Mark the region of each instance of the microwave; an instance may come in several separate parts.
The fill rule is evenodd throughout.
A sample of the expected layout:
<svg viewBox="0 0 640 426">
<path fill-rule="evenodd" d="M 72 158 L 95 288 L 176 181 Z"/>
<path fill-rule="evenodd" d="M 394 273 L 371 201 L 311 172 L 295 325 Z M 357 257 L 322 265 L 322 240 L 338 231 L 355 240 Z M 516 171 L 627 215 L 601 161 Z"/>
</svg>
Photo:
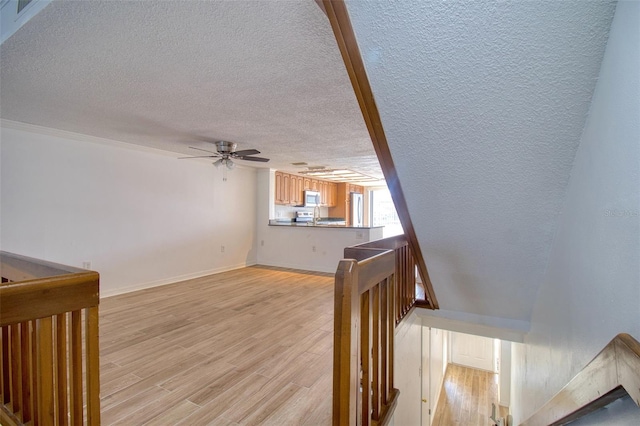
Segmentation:
<svg viewBox="0 0 640 426">
<path fill-rule="evenodd" d="M 313 207 L 320 206 L 321 200 L 320 193 L 316 191 L 310 191 L 306 190 L 305 192 L 304 190 L 304 206 L 307 207 Z"/>
</svg>

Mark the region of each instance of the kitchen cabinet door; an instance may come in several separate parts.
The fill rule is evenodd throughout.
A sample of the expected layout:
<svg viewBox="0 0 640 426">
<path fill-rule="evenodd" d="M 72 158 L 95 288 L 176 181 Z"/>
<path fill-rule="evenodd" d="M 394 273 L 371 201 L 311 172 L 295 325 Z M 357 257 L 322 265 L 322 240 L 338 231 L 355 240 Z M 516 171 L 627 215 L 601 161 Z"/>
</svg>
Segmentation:
<svg viewBox="0 0 640 426">
<path fill-rule="evenodd" d="M 282 194 L 283 198 L 282 203 L 286 205 L 286 204 L 290 204 L 290 193 L 291 179 L 291 175 L 284 173 L 282 175 Z"/>
<path fill-rule="evenodd" d="M 328 189 L 327 182 L 325 181 L 319 181 L 319 186 L 321 198 L 321 205 L 324 206 L 328 205 L 328 192 L 327 194 Z"/>
<path fill-rule="evenodd" d="M 348 193 L 354 192 L 355 193 L 364 194 L 364 187 L 362 186 L 357 185 L 353 184 L 348 184 Z"/>
<path fill-rule="evenodd" d="M 303 183 L 304 185 L 303 190 L 311 190 L 312 188 L 311 183 L 311 179 L 306 177 L 304 178 L 303 179 Z"/>
<path fill-rule="evenodd" d="M 319 192 L 319 181 L 315 179 L 312 179 L 311 182 L 311 188 L 314 192 L 315 191 Z"/>
<path fill-rule="evenodd" d="M 300 176 L 297 176 L 296 179 L 297 179 L 298 197 L 297 205 L 301 205 L 304 204 L 304 189 L 305 191 L 304 182 L 304 178 Z"/>
<path fill-rule="evenodd" d="M 348 185 L 345 183 L 335 183 L 335 201 L 334 206 L 329 209 L 329 216 L 333 217 L 344 218 L 348 221 L 348 216 L 347 205 L 349 193 L 348 191 Z"/>
<path fill-rule="evenodd" d="M 331 207 L 335 207 L 337 202 L 337 184 L 335 183 L 330 182 L 329 184 L 328 182 L 328 206 Z"/>
<path fill-rule="evenodd" d="M 282 191 L 283 191 L 282 175 L 284 175 L 280 172 L 275 172 L 275 204 L 284 204 Z"/>
<path fill-rule="evenodd" d="M 289 202 L 293 205 L 298 205 L 302 204 L 302 178 L 294 175 L 290 175 L 290 197 Z"/>
</svg>

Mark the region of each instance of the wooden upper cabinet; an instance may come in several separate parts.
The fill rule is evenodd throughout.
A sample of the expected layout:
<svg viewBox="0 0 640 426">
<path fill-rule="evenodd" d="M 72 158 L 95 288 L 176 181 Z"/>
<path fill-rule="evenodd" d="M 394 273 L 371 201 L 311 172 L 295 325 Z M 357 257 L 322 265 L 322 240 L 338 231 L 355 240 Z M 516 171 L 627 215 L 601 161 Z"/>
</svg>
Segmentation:
<svg viewBox="0 0 640 426">
<path fill-rule="evenodd" d="M 355 193 L 364 194 L 364 187 L 362 186 L 351 184 L 347 184 L 347 191 L 345 192 L 349 193 L 353 192 Z"/>
<path fill-rule="evenodd" d="M 283 200 L 284 198 L 282 193 L 283 189 L 283 185 L 282 181 L 283 173 L 279 172 L 275 172 L 275 203 L 278 204 L 284 204 Z"/>
<path fill-rule="evenodd" d="M 333 182 L 329 182 L 327 185 L 328 189 L 328 206 L 331 207 L 335 207 L 337 203 L 337 184 Z"/>
<path fill-rule="evenodd" d="M 345 183 L 338 183 L 314 179 L 307 177 L 299 176 L 278 171 L 275 171 L 275 204 L 284 205 L 300 205 L 304 204 L 304 190 L 310 190 L 320 192 L 321 206 L 334 207 L 339 206 L 349 199 L 349 192 L 363 192 L 363 187 L 358 186 Z M 338 193 L 342 194 L 342 200 L 341 200 Z M 343 217 L 343 214 L 336 217 Z M 342 188 L 341 192 L 338 188 Z"/>
<path fill-rule="evenodd" d="M 286 173 L 276 171 L 275 174 L 275 204 L 285 205 L 289 205 L 293 202 L 291 198 L 292 192 L 292 187 L 294 183 L 292 180 L 293 176 Z"/>
<path fill-rule="evenodd" d="M 290 193 L 291 179 L 291 175 L 284 173 L 282 175 L 282 180 L 283 186 L 282 184 L 283 203 L 284 205 L 290 204 Z"/>
<path fill-rule="evenodd" d="M 290 175 L 290 204 L 295 205 L 301 205 L 303 202 L 303 178 L 299 176 L 294 175 Z"/>
<path fill-rule="evenodd" d="M 289 192 L 289 203 L 293 205 L 297 204 L 297 198 L 298 198 L 296 193 L 297 185 L 297 180 L 295 175 L 290 175 Z"/>
<path fill-rule="evenodd" d="M 320 187 L 320 201 L 323 206 L 328 206 L 329 204 L 329 182 L 322 180 L 318 182 L 318 183 Z"/>
<path fill-rule="evenodd" d="M 347 203 L 349 194 L 348 189 L 348 184 L 344 183 L 333 183 L 330 185 L 334 185 L 334 192 L 333 196 L 335 201 L 329 210 L 329 216 L 343 218 L 348 219 L 347 212 Z"/>
<path fill-rule="evenodd" d="M 305 183 L 306 178 L 299 176 L 278 171 L 275 171 L 275 204 L 284 205 L 303 205 L 303 192 L 305 189 Z M 311 187 L 310 180 L 309 178 L 309 187 Z"/>
</svg>

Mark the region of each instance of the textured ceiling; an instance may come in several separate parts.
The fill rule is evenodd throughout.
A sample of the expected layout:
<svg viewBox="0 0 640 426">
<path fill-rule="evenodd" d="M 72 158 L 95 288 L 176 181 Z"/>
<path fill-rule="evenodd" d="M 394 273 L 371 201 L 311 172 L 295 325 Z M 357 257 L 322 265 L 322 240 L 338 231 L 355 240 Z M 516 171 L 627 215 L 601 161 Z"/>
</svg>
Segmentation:
<svg viewBox="0 0 640 426">
<path fill-rule="evenodd" d="M 300 162 L 337 168 L 348 168 L 381 178 L 381 172 L 327 18 L 313 1 L 279 1 L 54 1 L 5 42 L 0 51 L 1 93 L 0 114 L 2 118 L 182 153 L 200 155 L 187 147 L 213 148 L 207 141 L 227 139 L 238 143 L 238 149 L 256 148 L 273 160 L 267 164 L 243 163 L 247 165 L 302 171 L 289 163 Z"/>
<path fill-rule="evenodd" d="M 482 2 L 409 0 L 400 2 L 360 0 L 347 3 L 415 229 L 442 309 L 527 321 L 546 265 L 571 166 L 588 111 L 615 5 L 606 1 L 556 0 Z M 239 142 L 239 149 L 256 148 L 273 160 L 268 166 L 296 171 L 291 162 L 351 168 L 369 175 L 382 176 L 327 19 L 313 1 L 278 1 L 144 2 L 54 1 L 2 45 L 0 55 L 0 114 L 3 118 L 190 154 L 189 146 L 207 147 L 207 140 L 227 139 Z"/>
<path fill-rule="evenodd" d="M 359 0 L 346 2 L 413 222 L 441 309 L 528 321 L 546 267 L 558 215 L 598 74 L 615 5 L 604 1 L 440 1 L 412 0 L 389 2 Z"/>
</svg>

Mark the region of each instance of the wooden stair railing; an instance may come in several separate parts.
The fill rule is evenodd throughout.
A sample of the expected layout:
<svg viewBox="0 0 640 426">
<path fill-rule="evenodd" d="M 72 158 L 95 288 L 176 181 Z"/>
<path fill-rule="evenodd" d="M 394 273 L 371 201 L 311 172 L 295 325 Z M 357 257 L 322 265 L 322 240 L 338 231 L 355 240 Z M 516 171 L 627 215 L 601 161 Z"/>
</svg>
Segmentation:
<svg viewBox="0 0 640 426">
<path fill-rule="evenodd" d="M 407 203 L 388 143 L 381 119 L 370 84 L 345 2 L 345 0 L 315 0 L 328 18 L 340 51 L 365 123 L 397 212 L 405 233 L 407 242 L 415 256 L 415 261 L 420 272 L 426 295 L 425 301 L 418 303 L 423 307 L 438 309 L 439 305 L 430 279 L 426 264 L 409 212 Z"/>
<path fill-rule="evenodd" d="M 396 326 L 409 314 L 416 303 L 416 269 L 412 254 L 404 235 L 345 248 L 343 260 L 339 263 L 335 278 L 333 401 L 333 425 L 386 425 L 391 419 L 400 393 L 394 386 L 394 335 Z"/>
<path fill-rule="evenodd" d="M 582 417 L 607 405 L 613 401 L 628 394 L 640 407 L 640 343 L 628 334 L 619 334 L 585 367 L 562 389 L 535 413 L 528 419 L 522 423 L 523 426 L 552 425 L 562 425 Z"/>
<path fill-rule="evenodd" d="M 396 323 L 399 323 L 409 312 L 415 305 L 431 309 L 434 309 L 429 300 L 423 284 L 416 281 L 416 262 L 412 251 L 405 235 L 401 234 L 383 239 L 364 243 L 354 246 L 345 248 L 344 253 L 344 258 L 352 258 L 352 253 L 356 253 L 362 249 L 380 249 L 393 250 L 395 254 L 396 270 L 396 274 L 398 286 L 396 304 Z"/>
<path fill-rule="evenodd" d="M 394 253 L 389 250 L 364 249 L 366 258 L 341 260 L 337 269 L 335 281 L 333 398 L 333 426 L 387 424 L 393 413 L 399 392 L 393 386 L 393 343 L 395 327 L 394 314 L 395 288 L 395 262 Z"/>
<path fill-rule="evenodd" d="M 98 315 L 99 293 L 99 273 L 55 264 L 0 251 L 2 283 L 0 289 L 0 425 L 100 425 Z"/>
</svg>

